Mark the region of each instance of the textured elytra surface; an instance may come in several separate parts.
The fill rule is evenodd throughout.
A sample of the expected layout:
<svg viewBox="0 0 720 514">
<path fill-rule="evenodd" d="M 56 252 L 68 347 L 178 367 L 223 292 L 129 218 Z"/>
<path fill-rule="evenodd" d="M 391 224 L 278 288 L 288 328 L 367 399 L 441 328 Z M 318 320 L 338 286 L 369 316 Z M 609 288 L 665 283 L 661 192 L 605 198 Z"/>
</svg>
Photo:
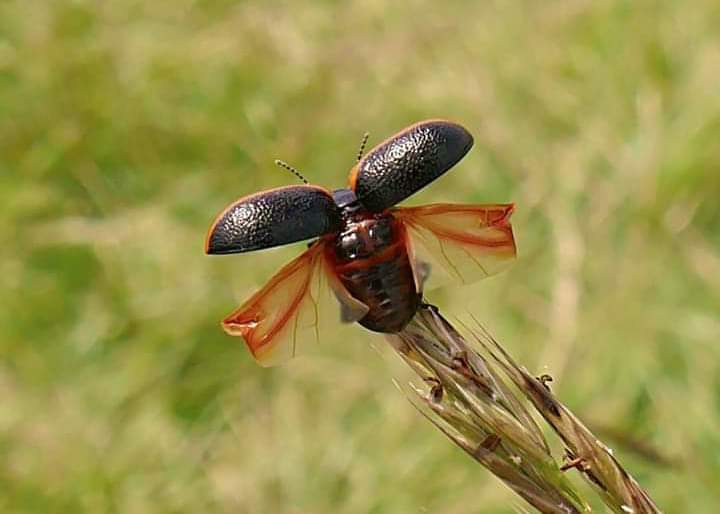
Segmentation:
<svg viewBox="0 0 720 514">
<path fill-rule="evenodd" d="M 211 229 L 208 237 L 207 252 L 213 254 L 238 253 L 273 247 L 319 236 L 339 229 L 341 224 L 340 214 L 329 193 L 321 187 L 304 186 L 290 186 L 260 193 L 243 198 L 230 206 L 218 219 Z"/>
<path fill-rule="evenodd" d="M 420 123 L 408 128 L 379 145 L 368 153 L 358 164 L 355 192 L 363 205 L 372 212 L 379 212 L 392 206 L 413 194 L 446 172 L 464 156 L 472 146 L 473 139 L 469 132 L 461 126 L 452 122 L 434 120 Z"/>
</svg>

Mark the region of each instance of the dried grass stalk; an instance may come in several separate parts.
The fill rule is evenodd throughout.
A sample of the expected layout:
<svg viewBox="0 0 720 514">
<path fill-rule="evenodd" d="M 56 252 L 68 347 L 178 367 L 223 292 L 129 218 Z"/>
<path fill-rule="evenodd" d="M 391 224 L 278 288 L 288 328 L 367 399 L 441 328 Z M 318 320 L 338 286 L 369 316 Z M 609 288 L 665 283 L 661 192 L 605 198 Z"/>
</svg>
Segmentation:
<svg viewBox="0 0 720 514">
<path fill-rule="evenodd" d="M 575 468 L 593 486 L 607 506 L 617 513 L 657 513 L 661 512 L 647 494 L 622 467 L 610 450 L 602 443 L 563 405 L 556 399 L 546 384 L 546 378 L 535 378 L 515 362 L 485 330 L 471 332 L 484 352 L 482 356 L 433 307 L 427 306 L 420 309 L 412 322 L 400 333 L 389 337 L 391 344 L 424 382 L 421 386 L 411 384 L 419 400 L 413 402 L 423 414 L 454 442 L 499 478 L 537 510 L 544 513 L 571 513 L 592 512 L 591 507 L 575 490 L 565 475 L 566 469 Z M 518 396 L 519 390 L 562 439 L 566 449 L 566 463 L 560 466 L 553 456 L 541 429 Z"/>
</svg>

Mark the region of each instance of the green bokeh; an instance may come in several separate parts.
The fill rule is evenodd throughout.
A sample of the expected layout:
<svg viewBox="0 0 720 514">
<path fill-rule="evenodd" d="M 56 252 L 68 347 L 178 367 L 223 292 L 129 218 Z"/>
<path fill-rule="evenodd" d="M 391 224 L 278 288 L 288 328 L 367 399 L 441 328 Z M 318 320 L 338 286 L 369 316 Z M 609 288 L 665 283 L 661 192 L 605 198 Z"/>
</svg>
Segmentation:
<svg viewBox="0 0 720 514">
<path fill-rule="evenodd" d="M 202 254 L 203 237 L 214 215 L 236 197 L 294 181 L 272 164 L 274 157 L 289 161 L 315 182 L 333 188 L 344 185 L 363 131 L 370 131 L 372 143 L 417 120 L 440 116 L 461 121 L 475 135 L 476 146 L 455 170 L 407 202 L 514 202 L 519 261 L 509 272 L 470 287 L 435 291 L 430 297 L 451 317 L 478 316 L 530 370 L 554 375 L 557 393 L 600 434 L 667 512 L 714 512 L 720 502 L 720 83 L 720 4 L 714 1 L 504 2 L 297 2 L 25 0 L 0 4 L 0 512 L 257 513 L 510 513 L 520 500 L 444 439 L 414 411 L 391 381 L 409 376 L 380 338 L 353 326 L 314 355 L 273 370 L 256 367 L 240 341 L 223 335 L 218 321 L 303 247 L 299 245 L 245 256 L 211 258 Z"/>
</svg>

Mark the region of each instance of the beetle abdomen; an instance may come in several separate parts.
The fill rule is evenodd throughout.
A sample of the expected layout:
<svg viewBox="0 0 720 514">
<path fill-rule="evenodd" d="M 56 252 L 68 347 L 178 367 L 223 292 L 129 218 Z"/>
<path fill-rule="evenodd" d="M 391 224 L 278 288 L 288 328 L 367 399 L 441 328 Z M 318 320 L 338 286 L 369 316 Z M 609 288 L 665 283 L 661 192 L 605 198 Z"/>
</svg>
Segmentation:
<svg viewBox="0 0 720 514">
<path fill-rule="evenodd" d="M 404 231 L 401 224 L 388 213 L 379 217 L 347 222 L 346 229 L 336 237 L 333 260 L 335 270 L 340 280 L 351 295 L 368 306 L 369 312 L 358 322 L 369 330 L 385 333 L 394 333 L 400 331 L 412 318 L 418 308 L 420 297 L 416 289 L 413 272 L 406 248 Z"/>
<path fill-rule="evenodd" d="M 369 311 L 358 323 L 373 331 L 387 333 L 395 333 L 401 330 L 411 319 L 417 310 L 419 302 L 419 296 L 416 291 L 411 267 L 406 252 L 401 255 L 395 255 L 386 261 L 373 264 L 366 267 L 360 267 L 343 270 L 339 275 L 344 285 L 353 296 L 369 307 Z"/>
</svg>

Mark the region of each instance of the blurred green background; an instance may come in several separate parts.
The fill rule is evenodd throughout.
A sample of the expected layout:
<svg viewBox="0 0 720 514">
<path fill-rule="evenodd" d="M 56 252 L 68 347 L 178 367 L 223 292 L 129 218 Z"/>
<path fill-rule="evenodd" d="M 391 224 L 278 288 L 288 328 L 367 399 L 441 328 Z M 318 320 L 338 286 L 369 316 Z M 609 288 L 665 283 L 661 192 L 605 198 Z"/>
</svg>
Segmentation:
<svg viewBox="0 0 720 514">
<path fill-rule="evenodd" d="M 225 0 L 22 1 L 0 2 L 0 480 L 0 512 L 235 513 L 510 513 L 523 504 L 425 422 L 391 383 L 410 376 L 381 338 L 354 326 L 315 356 L 273 369 L 258 368 L 240 341 L 224 335 L 218 322 L 304 245 L 215 259 L 202 254 L 205 231 L 216 213 L 238 196 L 295 181 L 271 162 L 279 157 L 298 167 L 313 181 L 331 188 L 344 186 L 363 132 L 370 131 L 372 144 L 416 120 L 441 116 L 462 122 L 476 136 L 475 148 L 454 170 L 407 202 L 516 202 L 515 227 L 520 257 L 512 270 L 479 284 L 429 295 L 449 317 L 475 314 L 533 373 L 552 373 L 557 393 L 608 442 L 666 512 L 716 512 L 720 497 L 720 5 L 715 1 L 401 2 L 232 2 Z"/>
</svg>

